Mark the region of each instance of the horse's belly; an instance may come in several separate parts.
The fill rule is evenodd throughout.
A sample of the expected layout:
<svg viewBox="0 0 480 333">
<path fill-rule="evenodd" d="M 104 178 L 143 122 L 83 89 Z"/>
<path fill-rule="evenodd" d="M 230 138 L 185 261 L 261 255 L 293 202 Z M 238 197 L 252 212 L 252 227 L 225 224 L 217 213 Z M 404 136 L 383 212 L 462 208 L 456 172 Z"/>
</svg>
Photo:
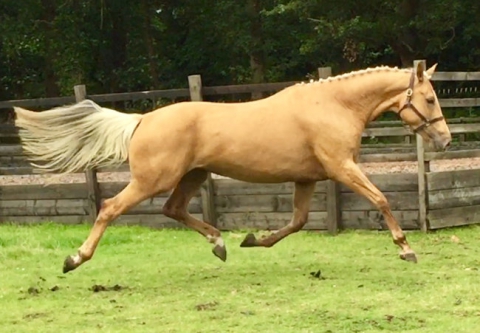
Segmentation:
<svg viewBox="0 0 480 333">
<path fill-rule="evenodd" d="M 219 158 L 215 159 L 204 167 L 210 171 L 219 175 L 243 181 L 261 183 L 271 183 L 288 182 L 292 181 L 296 182 L 313 181 L 322 180 L 326 178 L 325 172 L 321 164 L 315 158 L 307 159 L 300 159 L 296 160 L 292 155 L 292 159 L 278 159 L 265 157 L 264 159 L 256 159 L 252 156 L 248 159 L 225 159 Z"/>
<path fill-rule="evenodd" d="M 245 173 L 236 171 L 232 172 L 231 170 L 209 170 L 209 171 L 222 176 L 246 182 L 257 183 L 272 183 L 295 182 L 303 182 L 323 180 L 326 179 L 325 174 L 314 174 L 314 173 L 298 175 L 299 174 L 291 174 L 287 173 L 281 174 L 275 174 L 259 172 L 253 172 Z"/>
</svg>

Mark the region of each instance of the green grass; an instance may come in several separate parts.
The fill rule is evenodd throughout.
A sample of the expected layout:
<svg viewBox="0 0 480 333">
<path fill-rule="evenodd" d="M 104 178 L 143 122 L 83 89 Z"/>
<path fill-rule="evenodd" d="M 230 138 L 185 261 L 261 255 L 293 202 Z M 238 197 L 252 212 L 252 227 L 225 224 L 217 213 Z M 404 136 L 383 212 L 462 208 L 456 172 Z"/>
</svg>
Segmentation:
<svg viewBox="0 0 480 333">
<path fill-rule="evenodd" d="M 90 230 L 87 226 L 5 226 L 0 226 L 0 332 L 27 332 L 183 332 L 293 332 L 430 332 L 478 332 L 480 322 L 480 227 L 456 229 L 429 234 L 409 233 L 407 238 L 419 257 L 419 263 L 415 265 L 400 260 L 388 232 L 345 232 L 335 237 L 319 233 L 303 232 L 290 236 L 272 248 L 243 249 L 238 246 L 245 234 L 224 232 L 229 258 L 225 264 L 211 254 L 210 245 L 197 234 L 190 231 L 157 230 L 135 227 L 109 227 L 93 259 L 76 270 L 65 275 L 61 271 L 64 257 L 75 252 Z M 119 284 L 122 290 L 91 291 L 93 285 L 113 286 Z M 310 273 L 321 270 L 321 278 L 312 277 Z M 452 240 L 453 234 L 459 238 L 459 243 Z"/>
</svg>

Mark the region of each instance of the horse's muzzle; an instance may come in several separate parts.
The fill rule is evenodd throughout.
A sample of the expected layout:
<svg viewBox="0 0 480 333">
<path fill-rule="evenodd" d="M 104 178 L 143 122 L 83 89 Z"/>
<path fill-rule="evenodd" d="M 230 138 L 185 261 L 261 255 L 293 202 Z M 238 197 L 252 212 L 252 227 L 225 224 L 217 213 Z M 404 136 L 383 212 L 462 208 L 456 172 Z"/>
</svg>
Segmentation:
<svg viewBox="0 0 480 333">
<path fill-rule="evenodd" d="M 451 141 L 451 136 L 447 137 L 440 137 L 435 139 L 434 142 L 435 150 L 438 151 L 446 151 L 450 147 Z"/>
</svg>

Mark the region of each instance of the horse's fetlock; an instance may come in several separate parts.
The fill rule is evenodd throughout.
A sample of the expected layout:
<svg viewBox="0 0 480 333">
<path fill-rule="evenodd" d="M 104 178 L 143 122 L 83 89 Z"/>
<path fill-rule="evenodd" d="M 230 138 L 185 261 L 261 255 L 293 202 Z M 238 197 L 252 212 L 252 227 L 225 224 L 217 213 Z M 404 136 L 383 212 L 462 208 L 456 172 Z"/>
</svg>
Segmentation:
<svg viewBox="0 0 480 333">
<path fill-rule="evenodd" d="M 393 243 L 396 245 L 402 245 L 406 244 L 406 237 L 403 233 L 400 235 L 396 235 L 393 239 Z"/>
</svg>

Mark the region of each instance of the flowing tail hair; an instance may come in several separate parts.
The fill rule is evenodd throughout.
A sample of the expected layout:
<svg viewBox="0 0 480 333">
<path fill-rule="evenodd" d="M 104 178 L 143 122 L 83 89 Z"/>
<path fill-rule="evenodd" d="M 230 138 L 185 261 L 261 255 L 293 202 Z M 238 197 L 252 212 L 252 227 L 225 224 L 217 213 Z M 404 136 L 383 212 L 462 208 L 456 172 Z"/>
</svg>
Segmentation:
<svg viewBox="0 0 480 333">
<path fill-rule="evenodd" d="M 101 107 L 89 99 L 72 105 L 59 107 L 50 110 L 39 112 L 30 111 L 19 107 L 14 107 L 15 117 L 15 124 L 19 129 L 19 135 L 23 149 L 33 167 L 37 168 L 36 172 L 44 173 L 51 172 L 63 174 L 84 171 L 90 168 L 98 168 L 113 167 L 123 164 L 128 158 L 128 150 L 132 136 L 143 116 L 139 114 L 128 114 Z"/>
</svg>

